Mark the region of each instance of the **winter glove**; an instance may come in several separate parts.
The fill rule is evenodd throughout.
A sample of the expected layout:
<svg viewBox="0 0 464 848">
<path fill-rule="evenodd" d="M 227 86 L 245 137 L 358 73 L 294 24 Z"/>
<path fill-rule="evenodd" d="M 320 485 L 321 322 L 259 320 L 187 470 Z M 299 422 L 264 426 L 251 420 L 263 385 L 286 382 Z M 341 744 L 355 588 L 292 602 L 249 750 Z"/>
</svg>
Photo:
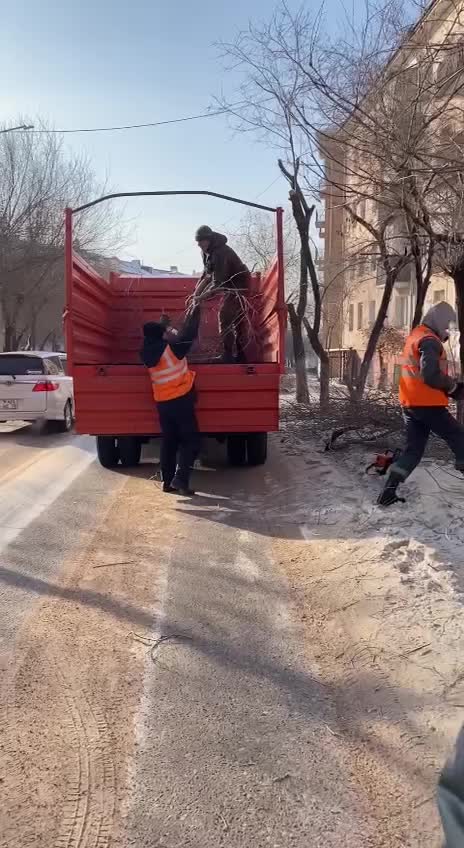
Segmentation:
<svg viewBox="0 0 464 848">
<path fill-rule="evenodd" d="M 464 381 L 458 381 L 456 385 L 449 393 L 449 397 L 455 400 L 464 400 Z"/>
</svg>

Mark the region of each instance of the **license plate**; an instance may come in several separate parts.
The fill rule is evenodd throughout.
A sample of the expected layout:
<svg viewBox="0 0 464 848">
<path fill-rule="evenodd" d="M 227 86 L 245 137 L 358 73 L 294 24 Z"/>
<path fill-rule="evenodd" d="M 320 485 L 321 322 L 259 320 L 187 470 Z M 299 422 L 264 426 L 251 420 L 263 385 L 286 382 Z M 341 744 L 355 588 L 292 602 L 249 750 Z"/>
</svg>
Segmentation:
<svg viewBox="0 0 464 848">
<path fill-rule="evenodd" d="M 0 400 L 0 410 L 8 411 L 17 410 L 18 406 L 18 401 L 16 400 L 11 399 L 7 400 Z"/>
</svg>

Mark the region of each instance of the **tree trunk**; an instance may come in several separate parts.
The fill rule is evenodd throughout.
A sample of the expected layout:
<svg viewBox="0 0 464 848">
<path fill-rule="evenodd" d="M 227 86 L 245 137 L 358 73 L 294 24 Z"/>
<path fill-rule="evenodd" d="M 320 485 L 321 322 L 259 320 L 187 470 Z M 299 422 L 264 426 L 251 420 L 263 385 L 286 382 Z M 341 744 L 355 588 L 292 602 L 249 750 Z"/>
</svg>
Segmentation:
<svg viewBox="0 0 464 848">
<path fill-rule="evenodd" d="M 421 287 L 420 291 L 418 291 L 412 325 L 412 329 L 413 329 L 420 324 L 422 318 L 423 308 L 427 292 L 429 285 L 424 283 Z"/>
<path fill-rule="evenodd" d="M 458 327 L 460 333 L 459 352 L 460 376 L 464 375 L 464 268 L 456 271 L 453 278 L 455 286 L 457 319 Z M 464 425 L 464 402 L 460 400 L 457 404 L 457 418 L 460 423 Z"/>
<path fill-rule="evenodd" d="M 369 371 L 385 321 L 392 294 L 397 273 L 393 272 L 389 272 L 386 276 L 383 295 L 377 316 L 372 329 L 363 359 L 361 363 L 359 374 L 355 386 L 355 390 L 352 395 L 353 400 L 358 401 L 362 399 L 364 392 Z"/>
<path fill-rule="evenodd" d="M 330 396 L 330 365 L 327 353 L 325 356 L 320 359 L 320 406 L 322 409 L 328 407 Z"/>
<path fill-rule="evenodd" d="M 310 324 L 306 316 L 303 321 L 310 344 L 320 363 L 320 405 L 322 409 L 327 406 L 329 402 L 330 392 L 330 365 L 329 356 L 319 339 L 319 335 Z"/>
<path fill-rule="evenodd" d="M 385 361 L 382 350 L 378 348 L 379 366 L 379 371 L 380 369 L 378 384 L 378 389 L 381 391 L 385 391 L 387 388 L 388 381 L 387 379 L 388 375 Z"/>
<path fill-rule="evenodd" d="M 17 348 L 17 343 L 16 332 L 15 327 L 9 324 L 5 324 L 4 343 L 4 348 L 3 348 L 5 352 L 11 351 L 15 351 Z"/>
<path fill-rule="evenodd" d="M 292 334 L 296 380 L 296 400 L 300 403 L 309 403 L 309 395 L 307 379 L 306 362 L 306 358 L 303 340 L 302 327 L 302 323 L 296 312 L 294 305 L 290 303 L 288 306 L 288 312 Z"/>
</svg>

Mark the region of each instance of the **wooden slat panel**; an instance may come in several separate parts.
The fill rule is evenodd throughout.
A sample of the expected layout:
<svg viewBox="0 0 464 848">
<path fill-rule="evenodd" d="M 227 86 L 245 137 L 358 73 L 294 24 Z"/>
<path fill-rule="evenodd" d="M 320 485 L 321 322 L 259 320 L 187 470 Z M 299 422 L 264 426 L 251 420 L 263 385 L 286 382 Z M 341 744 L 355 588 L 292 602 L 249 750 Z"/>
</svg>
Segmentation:
<svg viewBox="0 0 464 848">
<path fill-rule="evenodd" d="M 159 434 L 159 425 L 154 410 L 150 413 L 133 413 L 119 410 L 116 416 L 113 411 L 93 413 L 83 413 L 77 420 L 77 432 L 82 434 L 101 435 L 140 435 Z M 200 431 L 204 433 L 258 432 L 270 432 L 278 430 L 278 410 L 268 411 L 249 410 L 248 413 L 232 412 L 199 413 L 198 418 Z"/>
<path fill-rule="evenodd" d="M 237 392 L 233 393 L 207 392 L 199 392 L 198 396 L 197 409 L 201 411 L 250 410 L 250 409 L 273 410 L 275 403 L 275 392 L 254 392 L 251 403 L 250 393 Z M 75 394 L 75 402 L 78 413 L 106 411 L 110 409 L 117 414 L 118 408 L 117 395 L 113 392 L 107 394 L 85 391 Z M 141 391 L 130 393 L 130 408 L 132 412 L 147 411 L 153 407 L 153 401 L 150 385 Z"/>
<path fill-rule="evenodd" d="M 156 296 L 160 293 L 167 294 L 173 294 L 193 291 L 198 280 L 198 277 L 147 277 L 117 276 L 114 278 L 113 289 L 117 297 L 123 296 L 129 288 L 137 296 L 144 296 L 148 293 Z"/>
<path fill-rule="evenodd" d="M 133 368 L 133 374 L 117 373 L 118 365 L 108 368 L 106 376 L 100 376 L 89 366 L 87 373 L 82 373 L 82 365 L 76 368 L 74 379 L 75 393 L 89 390 L 93 393 L 115 393 L 120 397 L 135 391 L 141 391 L 140 387 L 149 385 L 148 377 L 143 367 L 139 368 L 135 366 L 120 366 L 119 370 Z M 279 383 L 279 373 L 265 373 L 248 375 L 243 373 L 219 374 L 214 373 L 214 366 L 210 366 L 210 371 L 204 371 L 205 365 L 191 368 L 196 372 L 196 386 L 198 391 L 241 392 L 247 394 L 267 390 L 278 391 Z"/>
<path fill-rule="evenodd" d="M 73 375 L 78 364 L 82 362 L 91 362 L 98 363 L 107 361 L 112 355 L 113 336 L 110 325 L 111 311 L 111 289 L 108 283 L 102 278 L 86 263 L 75 255 L 73 259 L 73 283 L 71 309 L 71 314 L 68 319 L 71 323 L 73 360 L 71 364 Z"/>
<path fill-rule="evenodd" d="M 148 376 L 139 361 L 143 322 L 158 319 L 161 311 L 168 311 L 178 326 L 183 318 L 186 298 L 196 283 L 196 278 L 113 278 L 111 287 L 84 263 L 74 262 L 74 281 L 72 314 L 74 379 L 78 432 L 102 434 L 147 434 L 159 431 Z M 254 367 L 254 373 L 248 373 L 246 366 L 200 365 L 193 365 L 199 397 L 198 412 L 202 432 L 247 432 L 278 429 L 279 349 L 278 321 L 276 312 L 277 278 L 275 268 L 271 270 L 261 281 L 254 274 L 250 295 L 256 358 L 262 362 Z M 192 355 L 219 344 L 217 322 L 221 300 L 217 297 L 204 306 L 198 344 L 192 350 Z M 102 366 L 102 375 L 95 366 Z"/>
</svg>

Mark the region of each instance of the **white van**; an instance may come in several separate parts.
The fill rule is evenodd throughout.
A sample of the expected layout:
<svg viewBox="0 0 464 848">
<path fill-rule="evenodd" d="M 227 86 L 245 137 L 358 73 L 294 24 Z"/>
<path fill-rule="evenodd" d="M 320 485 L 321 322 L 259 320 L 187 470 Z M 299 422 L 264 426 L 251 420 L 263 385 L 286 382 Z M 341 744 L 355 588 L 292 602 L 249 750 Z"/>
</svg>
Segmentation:
<svg viewBox="0 0 464 848">
<path fill-rule="evenodd" d="M 66 354 L 46 351 L 17 351 L 0 353 L 0 422 L 17 421 L 53 423 L 54 428 L 65 433 L 72 429 L 74 404 L 73 397 L 73 379 L 66 375 Z"/>
</svg>

